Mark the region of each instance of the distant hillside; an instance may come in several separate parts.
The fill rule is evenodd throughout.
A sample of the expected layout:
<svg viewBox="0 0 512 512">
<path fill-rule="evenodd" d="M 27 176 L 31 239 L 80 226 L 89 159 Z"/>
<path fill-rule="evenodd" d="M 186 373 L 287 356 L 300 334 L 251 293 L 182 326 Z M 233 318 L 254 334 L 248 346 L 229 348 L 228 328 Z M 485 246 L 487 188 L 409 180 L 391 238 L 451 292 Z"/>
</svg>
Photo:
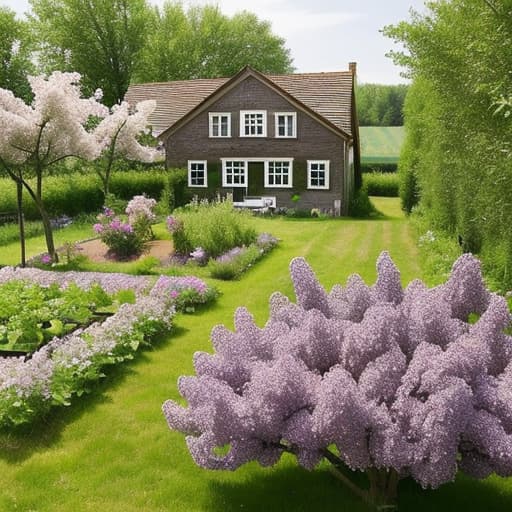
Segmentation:
<svg viewBox="0 0 512 512">
<path fill-rule="evenodd" d="M 361 146 L 361 160 L 363 165 L 380 164 L 397 164 L 401 148 L 404 138 L 404 130 L 403 126 L 392 126 L 390 127 L 359 127 Z"/>
</svg>

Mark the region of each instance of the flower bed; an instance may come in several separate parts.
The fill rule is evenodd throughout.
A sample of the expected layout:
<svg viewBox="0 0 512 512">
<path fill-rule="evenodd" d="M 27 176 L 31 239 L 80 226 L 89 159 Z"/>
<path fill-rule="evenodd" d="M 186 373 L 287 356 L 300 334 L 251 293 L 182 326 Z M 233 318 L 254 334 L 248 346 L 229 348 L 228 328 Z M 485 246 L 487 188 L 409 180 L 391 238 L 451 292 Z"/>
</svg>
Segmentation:
<svg viewBox="0 0 512 512">
<path fill-rule="evenodd" d="M 25 280 L 47 286 L 56 283 L 65 288 L 71 282 L 84 289 L 89 289 L 96 282 L 109 294 L 128 289 L 135 291 L 136 302 L 122 304 L 116 313 L 101 323 L 93 323 L 89 327 L 77 330 L 60 338 L 55 338 L 27 359 L 22 357 L 0 358 L 0 427 L 8 427 L 30 422 L 48 412 L 53 405 L 68 405 L 73 395 L 79 396 L 88 390 L 89 383 L 103 377 L 102 370 L 106 365 L 119 363 L 127 359 L 131 359 L 141 344 L 146 343 L 157 334 L 170 330 L 176 307 L 185 308 L 196 302 L 204 302 L 215 297 L 215 293 L 198 279 L 194 283 L 197 288 L 197 296 L 191 296 L 185 283 L 174 282 L 171 278 L 160 278 L 153 287 L 150 278 L 120 274 L 85 273 L 71 272 L 56 273 L 35 269 L 15 269 L 7 267 L 0 270 L 0 283 L 16 280 Z M 188 293 L 188 301 L 182 297 L 181 290 Z"/>
</svg>

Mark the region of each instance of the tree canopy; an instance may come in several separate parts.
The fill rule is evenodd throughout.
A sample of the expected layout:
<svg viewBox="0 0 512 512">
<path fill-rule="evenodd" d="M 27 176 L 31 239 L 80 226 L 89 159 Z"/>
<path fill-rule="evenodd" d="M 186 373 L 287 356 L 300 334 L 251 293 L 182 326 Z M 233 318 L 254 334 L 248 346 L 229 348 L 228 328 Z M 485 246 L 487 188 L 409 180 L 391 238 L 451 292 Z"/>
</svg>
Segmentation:
<svg viewBox="0 0 512 512">
<path fill-rule="evenodd" d="M 133 80 L 140 82 L 219 77 L 233 75 L 246 65 L 250 65 L 262 72 L 271 73 L 281 73 L 293 71 L 289 49 L 285 49 L 285 40 L 273 34 L 269 22 L 259 20 L 256 15 L 246 11 L 238 13 L 231 17 L 226 16 L 215 5 L 197 6 L 185 10 L 180 2 L 165 2 L 161 11 L 155 8 L 151 28 L 148 32 L 148 39 Z"/>
<path fill-rule="evenodd" d="M 410 20 L 386 29 L 387 35 L 403 43 L 406 51 L 394 54 L 395 61 L 405 67 L 413 82 L 406 101 L 406 138 L 399 166 L 401 174 L 410 191 L 419 192 L 421 208 L 434 229 L 444 230 L 460 241 L 465 251 L 480 252 L 486 267 L 502 286 L 512 286 L 512 201 L 512 176 L 510 172 L 512 153 L 512 124 L 510 120 L 512 91 L 512 21 L 510 1 L 453 0 L 449 2 L 431 2 L 425 15 L 413 14 Z M 404 197 L 404 205 L 410 208 L 413 204 Z"/>
<path fill-rule="evenodd" d="M 33 65 L 30 59 L 31 46 L 30 45 L 30 37 L 26 22 L 16 19 L 15 12 L 7 8 L 0 6 L 0 33 L 3 35 L 0 39 L 0 88 L 10 89 L 17 96 L 27 100 L 30 98 L 30 87 L 27 78 L 27 74 L 33 71 Z"/>
<path fill-rule="evenodd" d="M 84 92 L 90 94 L 98 87 L 103 90 L 105 103 L 110 106 L 121 101 L 129 85 L 133 72 L 146 39 L 151 13 L 145 0 L 31 0 L 32 12 L 30 18 L 33 31 L 40 43 L 39 59 L 44 71 L 49 72 L 54 70 L 75 71 L 81 73 Z"/>
<path fill-rule="evenodd" d="M 218 7 L 209 5 L 192 7 L 187 10 L 178 2 L 166 2 L 161 9 L 149 5 L 148 0 L 30 0 L 32 11 L 29 16 L 33 37 L 40 42 L 37 58 L 41 71 L 49 73 L 55 70 L 80 72 L 85 93 L 92 94 L 97 87 L 103 90 L 105 104 L 111 106 L 122 101 L 130 82 L 142 82 L 230 76 L 248 64 L 263 72 L 280 73 L 292 71 L 292 59 L 283 39 L 273 33 L 269 22 L 260 20 L 254 14 L 244 11 L 230 17 L 223 14 Z"/>
<path fill-rule="evenodd" d="M 404 84 L 392 85 L 370 84 L 360 84 L 357 88 L 357 105 L 359 122 L 361 126 L 401 126 L 404 124 L 403 117 L 403 105 L 408 86 Z"/>
</svg>

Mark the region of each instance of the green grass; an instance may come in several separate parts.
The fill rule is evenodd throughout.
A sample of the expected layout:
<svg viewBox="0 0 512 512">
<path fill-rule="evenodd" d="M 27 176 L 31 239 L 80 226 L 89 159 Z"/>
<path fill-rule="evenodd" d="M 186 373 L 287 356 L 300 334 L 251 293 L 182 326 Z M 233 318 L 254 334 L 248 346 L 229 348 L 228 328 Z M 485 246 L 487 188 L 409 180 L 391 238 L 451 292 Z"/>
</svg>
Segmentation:
<svg viewBox="0 0 512 512">
<path fill-rule="evenodd" d="M 261 326 L 268 317 L 268 298 L 275 289 L 293 297 L 293 290 L 288 273 L 289 261 L 296 256 L 305 256 L 316 271 L 323 285 L 329 288 L 335 283 L 344 283 L 350 273 L 359 272 L 369 284 L 376 278 L 375 261 L 381 250 L 388 249 L 401 270 L 404 284 L 421 275 L 414 239 L 408 221 L 402 217 L 398 200 L 393 198 L 375 198 L 374 203 L 385 216 L 376 220 L 254 219 L 256 230 L 270 232 L 282 239 L 282 243 L 237 282 L 214 282 L 224 293 L 217 303 L 192 315 L 178 315 L 174 334 L 157 342 L 154 349 L 139 354 L 135 361 L 109 371 L 106 379 L 88 396 L 75 401 L 70 408 L 56 411 L 47 421 L 19 434 L 0 436 L 0 470 L 4 484 L 0 493 L 0 510 L 51 512 L 85 511 L 132 512 L 244 512 L 368 511 L 366 507 L 330 475 L 324 465 L 311 473 L 299 468 L 292 457 L 286 456 L 276 467 L 263 469 L 253 462 L 234 472 L 206 471 L 195 466 L 188 453 L 183 436 L 168 429 L 160 410 L 163 400 L 178 397 L 176 382 L 179 376 L 193 373 L 192 356 L 195 351 L 212 351 L 209 334 L 213 326 L 220 323 L 232 328 L 234 311 L 239 304 L 247 306 Z M 400 484 L 400 511 L 503 511 L 512 509 L 512 481 L 495 477 L 479 482 L 462 477 L 438 490 L 425 492 L 410 480 Z"/>
<path fill-rule="evenodd" d="M 383 164 L 387 163 L 390 164 L 397 163 L 404 138 L 404 131 L 403 127 L 360 127 L 361 151 L 361 161 L 365 164 Z"/>
</svg>

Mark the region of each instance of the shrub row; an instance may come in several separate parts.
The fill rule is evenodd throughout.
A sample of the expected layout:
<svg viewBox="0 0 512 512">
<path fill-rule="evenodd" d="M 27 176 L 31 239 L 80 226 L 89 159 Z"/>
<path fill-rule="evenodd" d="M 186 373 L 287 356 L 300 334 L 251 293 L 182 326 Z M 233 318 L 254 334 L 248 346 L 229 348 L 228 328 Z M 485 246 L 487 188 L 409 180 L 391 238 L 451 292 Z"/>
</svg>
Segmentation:
<svg viewBox="0 0 512 512">
<path fill-rule="evenodd" d="M 399 197 L 399 176 L 395 173 L 373 172 L 363 174 L 363 185 L 367 191 L 368 195 L 370 196 Z"/>
<path fill-rule="evenodd" d="M 69 215 L 73 217 L 82 213 L 88 213 L 98 211 L 104 203 L 104 198 L 99 179 L 93 172 L 86 174 L 76 173 L 59 176 L 49 176 L 44 179 L 43 190 L 43 195 L 47 209 L 51 216 Z M 161 168 L 148 171 L 134 171 L 118 172 L 112 176 L 111 187 L 111 192 L 123 200 L 129 200 L 135 195 L 144 194 L 159 201 L 165 201 L 169 210 L 187 203 L 189 199 L 185 190 L 187 177 L 185 170 L 165 170 Z M 0 212 L 16 212 L 16 188 L 12 180 L 5 178 L 0 180 Z M 32 199 L 24 192 L 24 207 L 25 219 L 34 220 L 40 218 L 37 209 Z"/>
</svg>

